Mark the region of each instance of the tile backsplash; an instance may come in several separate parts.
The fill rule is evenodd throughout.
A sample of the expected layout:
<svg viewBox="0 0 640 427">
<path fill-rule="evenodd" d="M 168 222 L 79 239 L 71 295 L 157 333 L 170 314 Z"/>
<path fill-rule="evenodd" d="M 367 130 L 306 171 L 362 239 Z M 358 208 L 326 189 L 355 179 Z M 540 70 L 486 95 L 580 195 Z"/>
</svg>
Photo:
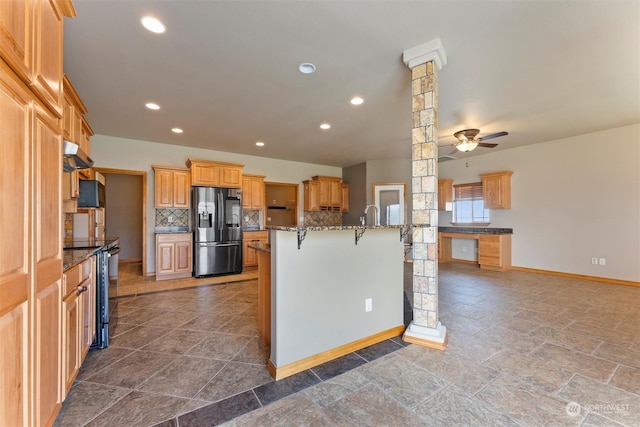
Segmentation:
<svg viewBox="0 0 640 427">
<path fill-rule="evenodd" d="M 161 209 L 156 209 L 155 214 L 155 227 L 178 227 L 189 226 L 189 217 L 190 209 L 183 209 L 163 208 Z M 169 220 L 171 216 L 172 221 Z"/>
<path fill-rule="evenodd" d="M 304 211 L 304 226 L 337 226 L 342 225 L 342 212 L 318 211 Z"/>
<path fill-rule="evenodd" d="M 260 210 L 243 210 L 243 217 L 242 226 L 244 229 L 249 228 L 260 228 Z"/>
</svg>

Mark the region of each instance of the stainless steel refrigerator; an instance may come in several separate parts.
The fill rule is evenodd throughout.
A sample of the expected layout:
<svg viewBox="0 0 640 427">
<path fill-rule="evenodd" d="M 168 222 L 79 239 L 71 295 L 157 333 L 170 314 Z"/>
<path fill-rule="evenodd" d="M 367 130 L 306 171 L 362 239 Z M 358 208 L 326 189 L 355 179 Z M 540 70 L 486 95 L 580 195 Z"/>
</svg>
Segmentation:
<svg viewBox="0 0 640 427">
<path fill-rule="evenodd" d="M 206 187 L 192 187 L 192 198 L 194 234 L 194 277 L 242 273 L 242 231 L 241 226 L 242 206 L 241 189 Z"/>
</svg>

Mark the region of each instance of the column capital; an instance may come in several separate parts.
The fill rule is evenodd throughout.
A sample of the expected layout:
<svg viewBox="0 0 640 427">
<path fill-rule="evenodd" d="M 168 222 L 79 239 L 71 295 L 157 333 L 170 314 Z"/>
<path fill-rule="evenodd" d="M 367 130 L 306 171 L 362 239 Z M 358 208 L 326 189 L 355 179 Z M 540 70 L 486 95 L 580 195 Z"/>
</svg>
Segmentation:
<svg viewBox="0 0 640 427">
<path fill-rule="evenodd" d="M 433 60 L 439 71 L 446 63 L 446 53 L 439 38 L 437 38 L 417 46 L 408 49 L 403 52 L 403 61 L 410 69 Z"/>
</svg>

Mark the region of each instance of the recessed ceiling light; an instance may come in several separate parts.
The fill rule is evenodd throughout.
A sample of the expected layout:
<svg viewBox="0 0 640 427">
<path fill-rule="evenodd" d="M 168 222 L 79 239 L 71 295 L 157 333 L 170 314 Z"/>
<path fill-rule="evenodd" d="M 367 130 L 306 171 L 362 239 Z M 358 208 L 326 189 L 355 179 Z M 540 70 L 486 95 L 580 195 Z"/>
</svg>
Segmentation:
<svg viewBox="0 0 640 427">
<path fill-rule="evenodd" d="M 255 145 L 261 147 L 265 145 L 265 143 L 261 141 L 257 141 Z"/>
<path fill-rule="evenodd" d="M 330 129 L 331 127 L 332 126 L 328 123 L 322 123 L 320 126 L 321 129 L 326 130 Z"/>
<path fill-rule="evenodd" d="M 159 110 L 160 108 L 160 106 L 159 105 L 155 103 L 149 102 L 144 105 L 149 109 L 154 110 Z"/>
<path fill-rule="evenodd" d="M 183 129 L 175 127 L 175 128 L 170 129 L 173 130 L 171 131 L 178 134 L 182 134 L 183 133 Z"/>
<path fill-rule="evenodd" d="M 298 69 L 301 73 L 308 74 L 312 73 L 316 71 L 316 67 L 314 64 L 310 63 L 303 63 L 298 66 Z"/>
<path fill-rule="evenodd" d="M 350 102 L 351 102 L 352 105 L 360 105 L 364 102 L 363 98 L 359 97 L 355 96 L 357 97 L 352 98 Z"/>
<path fill-rule="evenodd" d="M 152 32 L 160 34 L 165 32 L 166 28 L 164 24 L 156 18 L 148 16 L 144 16 L 141 20 L 142 25 L 148 30 Z"/>
</svg>

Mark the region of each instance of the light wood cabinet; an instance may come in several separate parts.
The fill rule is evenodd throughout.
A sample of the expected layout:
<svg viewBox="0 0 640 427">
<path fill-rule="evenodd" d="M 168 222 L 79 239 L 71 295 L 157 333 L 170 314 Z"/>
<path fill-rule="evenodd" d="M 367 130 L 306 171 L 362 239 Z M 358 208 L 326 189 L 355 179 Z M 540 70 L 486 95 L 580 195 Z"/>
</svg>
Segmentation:
<svg viewBox="0 0 640 427">
<path fill-rule="evenodd" d="M 249 247 L 249 245 L 259 243 L 268 244 L 268 231 L 244 231 L 243 234 L 243 267 L 253 267 L 257 266 L 257 250 Z"/>
<path fill-rule="evenodd" d="M 511 234 L 506 234 L 502 235 L 480 235 L 478 241 L 478 261 L 482 269 L 505 271 L 511 269 Z"/>
<path fill-rule="evenodd" d="M 481 174 L 480 176 L 482 180 L 484 207 L 488 209 L 511 209 L 511 175 L 514 173 L 510 171 L 502 171 L 500 172 Z"/>
<path fill-rule="evenodd" d="M 72 8 L 71 2 L 40 0 L 0 1 L 0 105 L 2 153 L 0 157 L 0 192 L 2 199 L 0 234 L 11 245 L 0 245 L 0 360 L 0 389 L 7 392 L 0 393 L 0 425 L 52 425 L 61 406 L 63 395 L 62 362 L 62 172 L 62 133 L 60 121 L 62 114 L 62 41 L 63 18 Z"/>
<path fill-rule="evenodd" d="M 318 181 L 311 180 L 303 181 L 304 211 L 320 211 L 320 186 Z"/>
<path fill-rule="evenodd" d="M 265 206 L 265 186 L 264 182 L 265 176 L 259 175 L 250 175 L 244 174 L 242 177 L 242 205 L 243 209 L 256 210 L 262 210 Z"/>
<path fill-rule="evenodd" d="M 242 184 L 242 169 L 244 165 L 240 164 L 227 163 L 203 160 L 188 159 L 186 163 L 191 172 L 191 186 L 210 186 L 232 188 L 241 188 Z"/>
<path fill-rule="evenodd" d="M 304 211 L 321 211 L 319 210 L 339 212 L 342 211 L 344 196 L 347 195 L 347 212 L 348 210 L 348 186 L 346 189 L 346 194 L 340 177 L 317 176 L 313 176 L 311 180 L 303 181 L 304 187 Z"/>
<path fill-rule="evenodd" d="M 172 234 L 156 234 L 156 281 L 162 280 L 191 277 L 192 273 L 192 256 L 193 252 L 192 233 L 174 233 Z"/>
<path fill-rule="evenodd" d="M 452 211 L 453 207 L 453 179 L 438 179 L 438 211 Z"/>
<path fill-rule="evenodd" d="M 153 166 L 155 177 L 155 208 L 190 208 L 191 173 L 188 169 L 163 167 L 159 166 Z"/>
<path fill-rule="evenodd" d="M 341 212 L 349 212 L 349 184 L 343 183 L 341 185 Z"/>
</svg>

